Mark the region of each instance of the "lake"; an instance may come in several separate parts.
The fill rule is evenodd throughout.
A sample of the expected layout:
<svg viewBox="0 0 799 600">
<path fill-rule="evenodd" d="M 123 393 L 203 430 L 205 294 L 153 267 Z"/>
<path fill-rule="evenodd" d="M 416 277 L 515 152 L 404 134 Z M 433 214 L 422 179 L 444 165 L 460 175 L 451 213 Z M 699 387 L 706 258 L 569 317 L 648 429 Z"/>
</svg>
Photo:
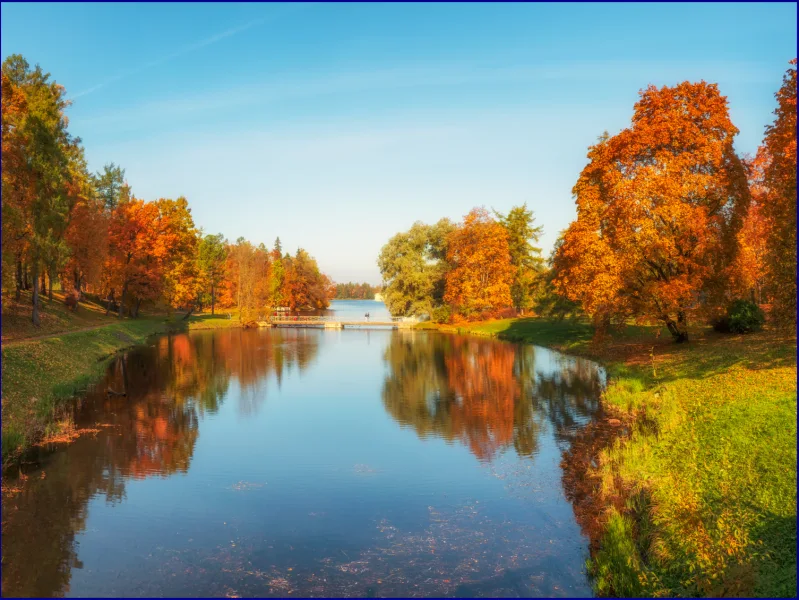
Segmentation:
<svg viewBox="0 0 799 600">
<path fill-rule="evenodd" d="M 92 430 L 71 443 L 43 451 L 35 463 L 22 466 L 23 479 L 4 479 L 2 594 L 17 596 L 590 596 L 591 588 L 584 569 L 589 547 L 563 489 L 561 461 L 573 436 L 598 415 L 605 374 L 595 363 L 544 349 L 484 339 L 408 330 L 230 329 L 164 336 L 115 360 L 104 379 L 75 405 L 76 425 Z M 370 312 L 363 301 L 335 303 L 332 310 Z"/>
</svg>

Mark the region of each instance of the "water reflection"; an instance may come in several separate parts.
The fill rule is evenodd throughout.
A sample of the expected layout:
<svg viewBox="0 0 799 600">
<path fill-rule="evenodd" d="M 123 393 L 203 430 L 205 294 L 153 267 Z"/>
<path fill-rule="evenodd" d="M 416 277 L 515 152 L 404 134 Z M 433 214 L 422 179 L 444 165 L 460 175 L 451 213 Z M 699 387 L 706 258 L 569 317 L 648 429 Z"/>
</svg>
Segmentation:
<svg viewBox="0 0 799 600">
<path fill-rule="evenodd" d="M 241 595 L 306 596 L 579 595 L 591 592 L 582 573 L 586 545 L 560 487 L 559 447 L 598 412 L 602 373 L 594 364 L 537 348 L 479 339 L 399 331 L 361 332 L 275 329 L 214 331 L 164 337 L 115 361 L 103 382 L 75 408 L 76 425 L 96 430 L 24 467 L 24 478 L 3 480 L 2 595 L 7 596 L 110 595 L 132 596 Z M 399 433 L 397 424 L 412 428 L 421 437 L 435 437 L 466 446 L 480 462 L 492 461 L 490 470 L 444 444 L 422 446 L 416 436 Z M 511 483 L 530 494 L 510 493 Z"/>
<path fill-rule="evenodd" d="M 389 369 L 383 388 L 383 402 L 388 413 L 401 424 L 412 427 L 420 437 L 434 436 L 465 444 L 481 461 L 489 461 L 511 446 L 520 457 L 536 454 L 540 429 L 549 422 L 559 440 L 566 441 L 573 431 L 595 417 L 600 408 L 599 397 L 603 382 L 603 372 L 592 362 L 551 352 L 541 347 L 492 342 L 468 337 L 418 334 L 409 331 L 394 337 L 385 352 L 385 361 Z"/>
<path fill-rule="evenodd" d="M 85 435 L 67 446 L 45 449 L 37 462 L 23 466 L 20 479 L 6 472 L 3 488 L 2 557 L 2 596 L 50 596 L 68 593 L 72 568 L 81 568 L 74 537 L 84 529 L 88 502 L 97 495 L 111 504 L 125 499 L 125 480 L 187 473 L 199 434 L 200 417 L 218 412 L 234 380 L 241 389 L 239 411 L 252 414 L 265 399 L 264 388 L 272 376 L 279 384 L 289 371 L 306 369 L 318 352 L 318 339 L 298 331 L 270 331 L 248 332 L 230 330 L 160 337 L 152 346 L 140 348 L 114 361 L 103 381 L 76 406 L 74 420 L 78 427 L 96 429 L 96 433 Z"/>
</svg>

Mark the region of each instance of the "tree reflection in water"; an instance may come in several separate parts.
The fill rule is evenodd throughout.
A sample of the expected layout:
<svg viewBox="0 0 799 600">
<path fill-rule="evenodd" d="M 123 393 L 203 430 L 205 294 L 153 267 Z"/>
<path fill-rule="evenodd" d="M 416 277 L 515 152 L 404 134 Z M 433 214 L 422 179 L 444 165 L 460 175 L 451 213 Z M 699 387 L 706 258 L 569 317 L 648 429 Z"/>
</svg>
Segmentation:
<svg viewBox="0 0 799 600">
<path fill-rule="evenodd" d="M 386 350 L 385 360 L 389 368 L 383 387 L 383 401 L 386 409 L 400 424 L 412 427 L 422 438 L 432 436 L 464 443 L 480 461 L 488 461 L 512 446 L 519 456 L 533 456 L 537 451 L 539 434 L 542 427 L 549 425 L 554 428 L 558 440 L 566 442 L 574 430 L 594 418 L 600 409 L 599 398 L 603 382 L 602 370 L 590 361 L 556 354 L 540 347 L 513 344 L 469 337 L 404 332 L 392 338 Z"/>
<path fill-rule="evenodd" d="M 236 380 L 248 399 L 238 408 L 245 412 L 254 411 L 265 398 L 264 384 L 273 375 L 278 383 L 289 370 L 306 368 L 318 353 L 318 340 L 301 332 L 231 330 L 167 336 L 115 360 L 101 383 L 76 405 L 74 417 L 77 427 L 100 426 L 98 434 L 81 437 L 66 447 L 44 449 L 39 462 L 25 465 L 21 479 L 12 479 L 16 473 L 6 473 L 3 487 L 2 558 L 2 596 L 50 596 L 68 593 L 72 568 L 81 568 L 74 537 L 85 528 L 88 502 L 95 496 L 104 496 L 107 502 L 116 503 L 125 497 L 125 480 L 167 476 L 188 471 L 199 432 L 199 418 L 218 411 L 227 394 L 231 381 Z M 109 389 L 124 395 L 106 394 Z"/>
<path fill-rule="evenodd" d="M 333 514 L 348 518 L 354 496 L 373 500 L 365 505 L 381 518 L 353 531 L 353 538 L 378 531 L 377 539 L 342 550 L 342 538 L 320 539 L 310 527 L 301 550 L 295 532 L 259 530 L 258 523 L 271 517 L 262 511 L 283 510 L 289 523 L 302 529 L 305 518 L 317 520 L 316 508 L 284 508 L 298 498 L 292 490 L 307 490 L 305 468 L 315 457 L 286 458 L 272 471 L 288 485 L 251 488 L 240 500 L 200 498 L 193 510 L 208 510 L 227 529 L 232 514 L 242 521 L 244 530 L 223 539 L 190 540 L 159 530 L 166 517 L 154 508 L 163 501 L 169 510 L 183 510 L 192 503 L 174 495 L 210 479 L 209 496 L 219 482 L 220 453 L 210 465 L 196 463 L 193 486 L 132 486 L 133 479 L 168 478 L 190 470 L 200 430 L 229 436 L 228 412 L 251 415 L 263 405 L 269 380 L 280 386 L 288 374 L 306 369 L 318 354 L 320 340 L 353 339 L 336 334 L 290 330 L 256 331 L 230 330 L 164 337 L 115 361 L 105 380 L 75 408 L 76 426 L 99 429 L 42 458 L 39 466 L 27 466 L 25 481 L 4 481 L 2 594 L 9 596 L 49 596 L 103 589 L 107 593 L 224 595 L 232 590 L 253 595 L 364 595 L 374 588 L 388 595 L 557 594 L 556 582 L 582 582 L 582 575 L 561 567 L 581 569 L 580 540 L 561 536 L 551 518 L 539 525 L 524 504 L 522 519 L 466 496 L 451 506 L 431 506 L 418 526 L 388 519 L 406 508 L 385 500 L 388 478 L 350 481 L 338 470 L 330 478 L 339 499 L 314 498 Z M 591 362 L 563 357 L 541 348 L 419 332 L 386 332 L 377 338 L 386 343 L 382 399 L 386 409 L 400 425 L 412 427 L 421 437 L 436 437 L 464 445 L 482 462 L 492 461 L 492 471 L 520 469 L 519 483 L 546 486 L 559 467 L 524 459 L 558 452 L 552 441 L 568 447 L 570 436 L 597 412 L 602 372 Z M 134 514 L 101 514 L 99 502 L 118 503 L 125 498 L 127 485 Z M 316 432 L 299 435 L 297 448 L 325 449 Z M 84 531 L 88 523 L 122 525 L 110 537 Z M 332 382 L 349 384 L 363 369 L 356 363 L 340 377 L 334 372 Z M 71 578 L 82 556 L 93 573 Z M 408 477 L 401 482 L 427 490 L 431 482 Z M 198 537 L 211 525 L 199 520 L 189 534 Z M 321 379 L 302 389 L 315 394 L 326 380 Z M 221 429 L 202 419 L 220 413 Z M 269 500 L 250 511 L 256 493 Z M 241 398 L 235 407 L 223 405 L 232 395 Z M 347 426 L 321 420 L 323 429 Z M 528 578 L 546 572 L 546 584 Z M 563 540 L 564 547 L 550 544 L 553 537 Z M 313 421 L 329 417 L 303 413 Z M 95 510 L 97 521 L 87 519 L 89 510 Z M 507 461 L 493 460 L 508 450 Z M 108 551 L 108 565 L 97 557 Z M 338 524 L 319 524 L 337 532 Z M 107 388 L 126 395 L 106 395 Z M 355 401 L 346 408 L 363 410 Z"/>
</svg>

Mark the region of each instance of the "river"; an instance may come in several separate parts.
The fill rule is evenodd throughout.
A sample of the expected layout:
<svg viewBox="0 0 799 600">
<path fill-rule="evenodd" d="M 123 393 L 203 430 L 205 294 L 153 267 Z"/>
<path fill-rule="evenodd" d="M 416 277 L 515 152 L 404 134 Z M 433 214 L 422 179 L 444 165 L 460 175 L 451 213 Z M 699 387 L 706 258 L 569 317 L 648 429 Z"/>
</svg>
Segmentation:
<svg viewBox="0 0 799 600">
<path fill-rule="evenodd" d="M 160 337 L 114 361 L 104 379 L 75 405 L 76 425 L 92 430 L 71 443 L 50 448 L 21 469 L 22 477 L 4 479 L 2 593 L 8 596 L 590 596 L 592 590 L 584 570 L 589 548 L 563 490 L 561 460 L 573 436 L 597 416 L 605 374 L 596 364 L 541 348 L 477 338 L 401 330 L 258 329 L 203 331 Z M 358 301 L 334 305 L 333 310 L 371 311 Z"/>
</svg>

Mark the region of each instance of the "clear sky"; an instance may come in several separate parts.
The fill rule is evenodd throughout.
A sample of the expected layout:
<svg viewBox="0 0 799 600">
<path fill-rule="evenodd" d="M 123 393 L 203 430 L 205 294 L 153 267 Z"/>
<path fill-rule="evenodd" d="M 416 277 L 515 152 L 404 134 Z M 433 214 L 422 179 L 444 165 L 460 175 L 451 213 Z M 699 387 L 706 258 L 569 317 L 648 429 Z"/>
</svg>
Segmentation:
<svg viewBox="0 0 799 600">
<path fill-rule="evenodd" d="M 475 205 L 504 210 L 526 201 L 546 231 L 542 242 L 546 251 L 575 215 L 571 190 L 586 160 L 586 150 L 605 129 L 614 134 L 628 123 L 640 88 L 702 79 L 717 83 L 729 100 L 733 121 L 740 130 L 738 151 L 754 153 L 776 105 L 773 95 L 797 49 L 796 4 L 427 4 L 2 4 L 2 56 L 19 53 L 51 73 L 75 102 L 69 111 L 71 133 L 82 138 L 92 171 L 111 161 L 122 165 L 135 194 L 145 199 L 187 196 L 197 225 L 234 240 L 240 236 L 271 246 L 278 234 L 289 252 L 304 246 L 336 281 L 361 280 L 379 283 L 376 255 L 390 236 L 417 221 L 433 222 L 445 216 L 458 220 Z"/>
</svg>

